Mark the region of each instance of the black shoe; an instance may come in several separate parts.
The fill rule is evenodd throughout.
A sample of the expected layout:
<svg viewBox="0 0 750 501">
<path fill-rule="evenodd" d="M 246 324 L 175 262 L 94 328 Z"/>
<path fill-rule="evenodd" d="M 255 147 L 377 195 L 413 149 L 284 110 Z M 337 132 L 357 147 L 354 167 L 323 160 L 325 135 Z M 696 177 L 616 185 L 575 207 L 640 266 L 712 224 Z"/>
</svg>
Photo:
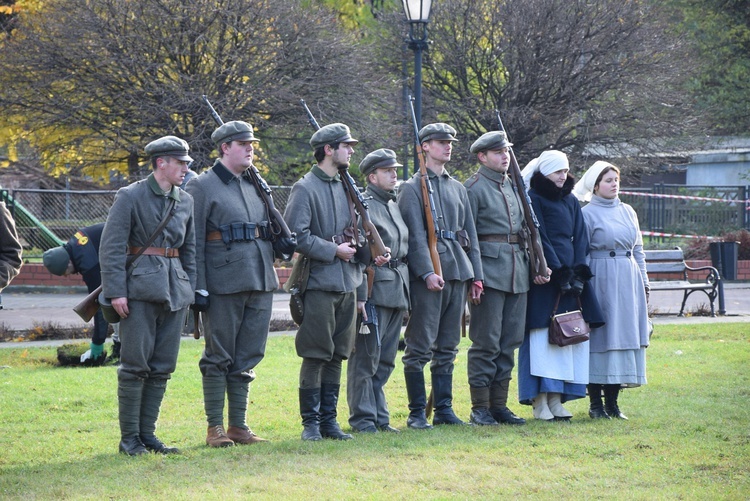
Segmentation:
<svg viewBox="0 0 750 501">
<path fill-rule="evenodd" d="M 355 430 L 360 433 L 378 433 L 378 429 L 373 425 L 369 425 L 364 428 L 360 429 Z"/>
<path fill-rule="evenodd" d="M 382 425 L 379 427 L 380 431 L 385 432 L 396 433 L 400 433 L 400 430 L 389 425 L 390 424 L 384 424 L 386 425 Z"/>
<path fill-rule="evenodd" d="M 130 456 L 140 456 L 138 455 L 148 454 L 148 451 L 145 446 L 142 442 L 139 436 L 135 435 L 135 436 L 126 437 L 122 439 L 119 445 L 119 449 L 120 453 L 126 454 Z"/>
<path fill-rule="evenodd" d="M 326 438 L 338 440 L 350 440 L 354 437 L 350 434 L 344 433 L 336 423 L 334 427 L 333 425 L 325 426 L 321 425 L 319 429 L 321 434 L 322 438 Z"/>
<path fill-rule="evenodd" d="M 168 447 L 154 435 L 149 436 L 141 435 L 140 439 L 145 448 L 155 453 L 164 454 L 181 454 L 180 449 L 173 447 Z"/>
<path fill-rule="evenodd" d="M 407 420 L 407 427 L 413 429 L 425 430 L 434 428 L 429 424 L 426 418 L 424 411 L 420 413 L 410 414 Z"/>
<path fill-rule="evenodd" d="M 602 404 L 595 406 L 590 406 L 589 413 L 590 418 L 595 419 L 612 419 L 605 410 Z"/>
<path fill-rule="evenodd" d="M 470 423 L 482 426 L 495 426 L 499 424 L 493 417 L 493 416 L 487 408 L 479 408 L 472 411 L 469 418 Z"/>
<path fill-rule="evenodd" d="M 606 409 L 606 413 L 608 414 L 610 418 L 626 420 L 629 418 L 620 411 L 618 406 L 608 406 Z"/>
<path fill-rule="evenodd" d="M 526 420 L 515 415 L 509 408 L 505 407 L 498 409 L 490 409 L 493 418 L 500 424 L 521 425 L 526 425 Z"/>
<path fill-rule="evenodd" d="M 307 441 L 318 441 L 322 440 L 322 436 L 318 425 L 304 425 L 304 428 L 301 437 L 302 440 Z"/>
<path fill-rule="evenodd" d="M 433 418 L 433 425 L 464 425 L 468 424 L 458 418 L 450 407 L 449 408 L 445 408 L 440 411 L 436 411 Z"/>
</svg>

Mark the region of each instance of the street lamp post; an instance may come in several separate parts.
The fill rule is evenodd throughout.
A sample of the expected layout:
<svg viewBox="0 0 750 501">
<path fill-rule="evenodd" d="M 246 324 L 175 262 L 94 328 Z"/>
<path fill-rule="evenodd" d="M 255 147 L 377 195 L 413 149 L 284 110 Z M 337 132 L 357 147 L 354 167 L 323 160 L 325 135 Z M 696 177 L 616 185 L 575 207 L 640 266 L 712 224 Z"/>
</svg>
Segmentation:
<svg viewBox="0 0 750 501">
<path fill-rule="evenodd" d="M 413 50 L 415 55 L 414 64 L 414 96 L 415 102 L 414 104 L 418 130 L 421 128 L 422 86 L 422 52 L 427 49 L 427 25 L 430 13 L 432 0 L 402 0 L 404 10 L 409 26 L 409 32 L 408 45 L 409 49 Z M 419 165 L 416 150 L 414 151 L 414 170 L 416 171 Z"/>
</svg>

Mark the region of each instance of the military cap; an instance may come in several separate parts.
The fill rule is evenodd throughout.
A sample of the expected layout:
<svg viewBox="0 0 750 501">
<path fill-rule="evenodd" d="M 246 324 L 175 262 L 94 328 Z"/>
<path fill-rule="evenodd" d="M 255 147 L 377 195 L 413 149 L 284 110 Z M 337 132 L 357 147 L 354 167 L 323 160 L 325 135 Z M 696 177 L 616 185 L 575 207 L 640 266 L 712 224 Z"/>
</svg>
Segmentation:
<svg viewBox="0 0 750 501">
<path fill-rule="evenodd" d="M 349 127 L 342 123 L 334 123 L 322 127 L 313 134 L 309 142 L 313 150 L 329 144 L 342 143 L 351 144 L 353 145 L 359 142 L 351 136 Z"/>
<path fill-rule="evenodd" d="M 398 163 L 395 152 L 389 149 L 379 149 L 370 153 L 360 162 L 359 167 L 361 173 L 366 176 L 379 168 L 390 168 L 401 167 L 403 164 Z"/>
<path fill-rule="evenodd" d="M 474 154 L 485 151 L 501 150 L 500 149 L 512 146 L 512 143 L 509 142 L 505 133 L 501 131 L 492 131 L 484 134 L 477 139 L 470 147 L 470 152 Z"/>
<path fill-rule="evenodd" d="M 420 143 L 432 140 L 441 140 L 458 141 L 455 137 L 456 133 L 455 129 L 449 125 L 444 123 L 433 123 L 422 128 L 419 132 L 419 139 Z"/>
<path fill-rule="evenodd" d="M 61 276 L 64 275 L 69 265 L 70 260 L 70 256 L 64 246 L 59 246 L 46 250 L 43 254 L 43 263 L 49 272 L 55 275 Z"/>
<path fill-rule="evenodd" d="M 211 138 L 216 146 L 233 141 L 259 141 L 254 135 L 252 126 L 250 124 L 243 121 L 231 121 L 225 123 L 219 127 L 212 133 Z"/>
<path fill-rule="evenodd" d="M 184 140 L 175 136 L 170 135 L 155 140 L 146 145 L 145 150 L 148 155 L 153 158 L 167 156 L 176 158 L 177 160 L 191 162 L 194 160 L 188 155 L 189 149 L 189 144 Z"/>
</svg>

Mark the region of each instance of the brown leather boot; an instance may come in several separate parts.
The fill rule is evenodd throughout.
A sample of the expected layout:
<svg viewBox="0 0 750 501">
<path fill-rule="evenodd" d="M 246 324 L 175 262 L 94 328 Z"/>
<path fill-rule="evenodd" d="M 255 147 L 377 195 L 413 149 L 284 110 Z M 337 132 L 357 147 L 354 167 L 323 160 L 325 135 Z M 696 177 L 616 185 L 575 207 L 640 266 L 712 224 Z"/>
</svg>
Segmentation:
<svg viewBox="0 0 750 501">
<path fill-rule="evenodd" d="M 258 436 L 250 430 L 248 429 L 233 426 L 229 426 L 227 430 L 227 437 L 232 440 L 236 444 L 245 444 L 243 445 L 265 442 L 269 441 Z"/>
<path fill-rule="evenodd" d="M 206 444 L 211 447 L 225 447 L 234 446 L 234 441 L 228 437 L 222 425 L 218 425 L 214 426 L 209 426 L 207 433 Z"/>
</svg>

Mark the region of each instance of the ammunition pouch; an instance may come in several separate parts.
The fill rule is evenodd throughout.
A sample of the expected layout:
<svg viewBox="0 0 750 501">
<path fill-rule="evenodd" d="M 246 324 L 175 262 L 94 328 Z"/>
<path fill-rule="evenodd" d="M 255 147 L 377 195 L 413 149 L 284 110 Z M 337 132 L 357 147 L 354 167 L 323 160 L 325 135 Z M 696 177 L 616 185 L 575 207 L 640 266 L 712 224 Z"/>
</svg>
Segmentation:
<svg viewBox="0 0 750 501">
<path fill-rule="evenodd" d="M 228 246 L 234 242 L 252 241 L 256 239 L 271 240 L 271 234 L 267 220 L 259 223 L 245 222 L 238 222 L 226 224 L 219 227 L 218 232 L 223 243 Z"/>
</svg>

